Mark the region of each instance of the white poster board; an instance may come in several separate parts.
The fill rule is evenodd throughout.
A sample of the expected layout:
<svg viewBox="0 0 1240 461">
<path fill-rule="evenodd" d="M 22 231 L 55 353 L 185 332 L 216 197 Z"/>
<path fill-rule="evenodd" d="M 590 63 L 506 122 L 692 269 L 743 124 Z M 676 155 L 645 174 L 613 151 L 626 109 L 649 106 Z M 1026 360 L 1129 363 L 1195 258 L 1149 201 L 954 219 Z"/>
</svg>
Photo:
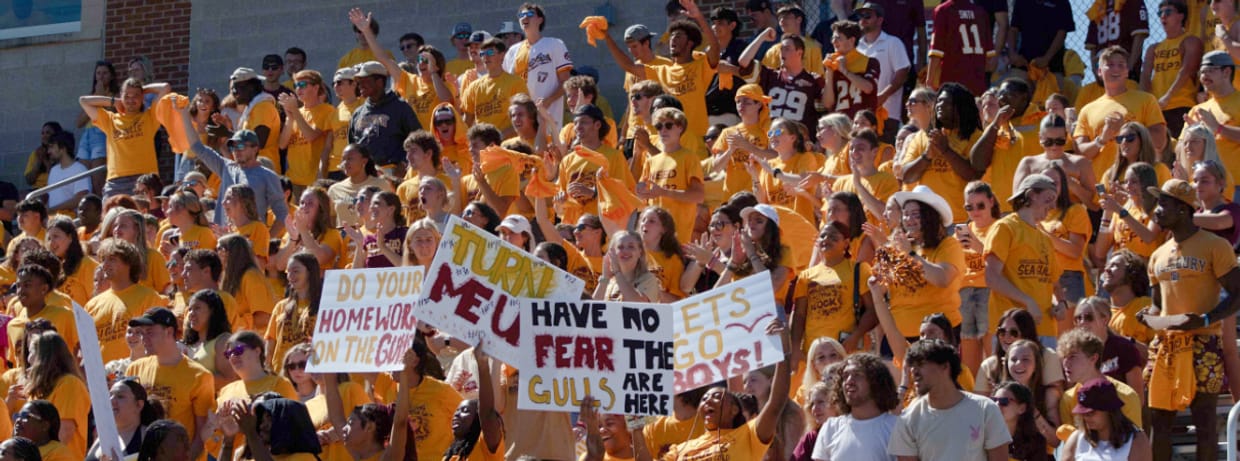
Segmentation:
<svg viewBox="0 0 1240 461">
<path fill-rule="evenodd" d="M 674 303 L 675 333 L 674 343 L 675 373 L 674 393 L 680 393 L 745 374 L 753 370 L 776 364 L 784 359 L 783 348 L 779 336 L 764 333 L 768 324 L 779 316 L 768 271 L 762 272 Z"/>
<path fill-rule="evenodd" d="M 101 452 L 113 454 L 113 459 L 123 459 L 124 450 L 112 411 L 110 400 L 110 393 L 94 319 L 78 303 L 73 302 L 72 307 L 79 340 L 81 357 L 85 372 L 92 410 L 95 415 L 95 421 Z"/>
<path fill-rule="evenodd" d="M 414 314 L 414 306 L 422 291 L 424 272 L 423 267 L 394 267 L 327 271 L 324 277 L 318 317 L 312 341 L 314 352 L 306 370 L 313 372 L 383 372 L 403 369 L 403 352 L 411 347 L 416 333 L 417 320 Z"/>
</svg>

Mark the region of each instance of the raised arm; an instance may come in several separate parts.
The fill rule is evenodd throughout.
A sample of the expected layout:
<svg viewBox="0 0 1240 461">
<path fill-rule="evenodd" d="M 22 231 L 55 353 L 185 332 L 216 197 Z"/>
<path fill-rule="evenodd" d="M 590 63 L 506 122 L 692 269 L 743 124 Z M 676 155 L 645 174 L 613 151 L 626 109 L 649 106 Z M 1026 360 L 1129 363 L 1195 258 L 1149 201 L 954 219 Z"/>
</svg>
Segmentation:
<svg viewBox="0 0 1240 461">
<path fill-rule="evenodd" d="M 613 59 L 626 73 L 631 74 L 643 79 L 646 77 L 645 68 L 643 64 L 636 62 L 621 49 L 611 36 L 610 33 L 604 33 L 604 41 Z"/>
<path fill-rule="evenodd" d="M 419 364 L 421 360 L 413 348 L 408 348 L 403 357 L 404 369 L 400 372 L 396 392 L 397 396 L 393 407 L 395 407 L 388 448 L 382 455 L 381 461 L 396 461 L 406 459 L 406 450 L 416 450 L 415 445 L 409 443 L 408 436 L 411 422 L 410 415 L 409 393 L 412 386 L 412 374 Z"/>
<path fill-rule="evenodd" d="M 483 352 L 481 343 L 474 348 L 474 356 L 477 363 L 478 374 L 477 378 L 479 389 L 478 396 L 478 416 L 481 422 L 483 437 L 489 453 L 495 453 L 499 451 L 503 430 L 502 421 L 496 408 L 494 387 L 490 373 L 490 358 Z"/>
<path fill-rule="evenodd" d="M 785 353 L 784 360 L 777 363 L 769 397 L 758 415 L 754 431 L 758 439 L 764 443 L 770 443 L 775 436 L 780 417 L 789 395 L 792 363 L 795 359 L 792 352 L 794 346 L 791 342 L 790 333 L 780 320 L 775 320 L 767 330 L 767 334 L 778 334 L 782 342 Z"/>
<path fill-rule="evenodd" d="M 359 8 L 352 8 L 348 13 L 348 18 L 356 30 L 361 31 L 368 48 L 374 56 L 385 68 L 392 79 L 401 78 L 404 76 L 405 72 L 399 67 L 394 58 L 387 53 L 380 47 L 375 36 L 370 27 L 373 19 L 373 13 L 365 13 Z"/>
</svg>

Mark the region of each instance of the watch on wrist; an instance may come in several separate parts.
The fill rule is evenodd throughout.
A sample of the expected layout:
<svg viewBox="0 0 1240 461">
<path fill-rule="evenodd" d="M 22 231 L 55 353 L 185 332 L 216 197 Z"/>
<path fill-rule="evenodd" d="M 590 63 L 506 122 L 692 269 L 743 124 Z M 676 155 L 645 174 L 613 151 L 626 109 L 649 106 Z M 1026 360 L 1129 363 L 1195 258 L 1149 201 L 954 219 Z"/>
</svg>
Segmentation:
<svg viewBox="0 0 1240 461">
<path fill-rule="evenodd" d="M 774 178 L 778 179 L 782 173 L 782 170 L 779 168 L 775 168 L 772 174 Z"/>
</svg>

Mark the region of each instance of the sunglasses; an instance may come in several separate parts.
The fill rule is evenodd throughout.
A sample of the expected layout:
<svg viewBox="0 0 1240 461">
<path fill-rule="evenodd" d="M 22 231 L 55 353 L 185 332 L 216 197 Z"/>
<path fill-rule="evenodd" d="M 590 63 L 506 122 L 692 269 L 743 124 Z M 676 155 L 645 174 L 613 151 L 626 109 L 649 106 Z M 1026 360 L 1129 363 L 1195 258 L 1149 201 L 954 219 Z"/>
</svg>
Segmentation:
<svg viewBox="0 0 1240 461">
<path fill-rule="evenodd" d="M 489 49 L 483 50 L 479 52 L 479 55 L 483 57 L 489 57 L 494 56 L 498 54 L 497 50 L 493 48 Z"/>
<path fill-rule="evenodd" d="M 1083 314 L 1074 316 L 1074 320 L 1077 322 L 1093 322 L 1095 318 L 1093 314 Z"/>
<path fill-rule="evenodd" d="M 15 415 L 13 419 L 16 420 L 26 419 L 27 420 L 44 421 L 44 418 L 29 411 L 23 410 Z"/>
<path fill-rule="evenodd" d="M 423 56 L 419 56 L 416 61 L 420 64 L 428 62 L 427 58 Z"/>
<path fill-rule="evenodd" d="M 630 95 L 629 99 L 633 101 L 637 101 L 647 97 L 646 95 L 642 94 L 634 94 Z"/>
<path fill-rule="evenodd" d="M 228 146 L 228 149 L 233 152 L 237 152 L 245 149 L 251 146 L 250 144 L 246 143 L 237 143 Z"/>
<path fill-rule="evenodd" d="M 438 120 L 434 120 L 433 124 L 436 126 L 447 125 L 451 125 L 455 123 L 455 119 L 436 119 Z"/>
<path fill-rule="evenodd" d="M 298 81 L 294 83 L 294 87 L 298 89 L 302 89 L 308 87 L 310 83 L 311 82 L 305 81 Z"/>
<path fill-rule="evenodd" d="M 285 370 L 305 370 L 307 363 L 307 361 L 303 360 L 302 361 L 292 362 L 285 364 Z"/>
<path fill-rule="evenodd" d="M 282 65 L 272 64 L 262 65 L 262 70 L 278 70 L 282 68 L 283 67 Z"/>
<path fill-rule="evenodd" d="M 998 328 L 995 333 L 999 336 L 1009 336 L 1018 338 L 1021 336 L 1019 329 L 1015 328 L 1007 329 L 1002 328 Z"/>
<path fill-rule="evenodd" d="M 470 36 L 472 34 L 464 33 L 460 33 L 462 34 L 457 34 L 453 36 L 454 39 L 463 40 L 467 40 Z"/>
<path fill-rule="evenodd" d="M 537 16 L 537 15 L 534 11 L 530 10 L 525 10 L 527 11 L 523 11 L 518 14 L 518 19 L 524 19 L 531 18 Z"/>
<path fill-rule="evenodd" d="M 728 224 L 721 222 L 712 222 L 708 224 L 709 229 L 718 230 L 722 229 Z"/>
<path fill-rule="evenodd" d="M 1047 138 L 1041 140 L 1041 144 L 1046 147 L 1055 146 L 1062 146 L 1066 145 L 1067 139 L 1065 138 Z"/>
<path fill-rule="evenodd" d="M 984 211 L 987 209 L 987 205 L 983 202 L 980 202 L 976 204 L 966 204 L 964 207 L 965 211 L 970 212 L 975 211 Z"/>
<path fill-rule="evenodd" d="M 1002 407 L 1006 407 L 1010 404 L 1013 403 L 1011 398 L 1007 397 L 990 397 L 998 406 Z"/>
<path fill-rule="evenodd" d="M 1125 143 L 1132 142 L 1138 139 L 1138 134 L 1133 133 L 1126 135 L 1119 135 L 1114 138 L 1117 143 Z"/>
<path fill-rule="evenodd" d="M 867 12 L 862 12 L 857 14 L 859 19 L 867 20 L 872 18 L 875 16 L 873 13 Z"/>
<path fill-rule="evenodd" d="M 779 136 L 783 134 L 783 132 L 782 128 L 778 128 L 772 130 L 768 132 L 768 138 L 773 138 Z"/>
<path fill-rule="evenodd" d="M 600 227 L 596 227 L 586 224 L 579 224 L 574 227 L 574 231 L 577 232 L 583 232 L 586 230 L 593 229 L 597 229 Z"/>
<path fill-rule="evenodd" d="M 665 122 L 663 123 L 658 123 L 653 126 L 659 131 L 670 130 L 678 126 L 673 122 Z"/>
<path fill-rule="evenodd" d="M 251 348 L 245 344 L 238 344 L 231 348 L 225 350 L 225 357 L 229 359 L 241 356 L 247 349 Z"/>
</svg>

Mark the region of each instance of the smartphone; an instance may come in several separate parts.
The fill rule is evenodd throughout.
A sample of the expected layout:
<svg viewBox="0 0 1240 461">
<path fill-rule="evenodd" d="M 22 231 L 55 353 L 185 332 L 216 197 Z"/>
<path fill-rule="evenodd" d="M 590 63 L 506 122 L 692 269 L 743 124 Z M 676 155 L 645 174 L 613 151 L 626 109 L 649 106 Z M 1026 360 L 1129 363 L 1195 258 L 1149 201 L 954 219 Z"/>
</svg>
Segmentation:
<svg viewBox="0 0 1240 461">
<path fill-rule="evenodd" d="M 1095 185 L 1096 191 L 1098 195 L 1102 195 L 1106 193 L 1106 186 L 1100 183 Z"/>
</svg>

